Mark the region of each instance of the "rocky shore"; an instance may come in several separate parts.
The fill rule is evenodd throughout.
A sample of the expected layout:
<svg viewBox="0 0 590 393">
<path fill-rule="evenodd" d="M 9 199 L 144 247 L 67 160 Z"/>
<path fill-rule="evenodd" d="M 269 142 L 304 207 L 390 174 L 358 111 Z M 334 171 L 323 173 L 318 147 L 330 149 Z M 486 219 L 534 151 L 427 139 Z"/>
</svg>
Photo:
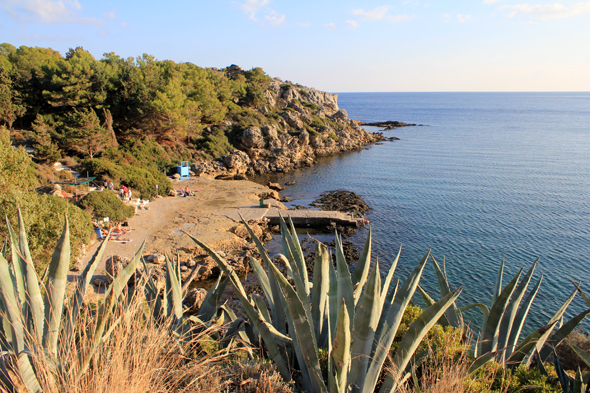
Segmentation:
<svg viewBox="0 0 590 393">
<path fill-rule="evenodd" d="M 293 85 L 276 79 L 265 92 L 267 104 L 255 109 L 264 116 L 275 116 L 274 123 L 260 127 L 250 126 L 236 136 L 233 144 L 238 149 L 218 160 L 206 160 L 193 163 L 190 170 L 197 176 L 205 176 L 213 178 L 226 178 L 261 175 L 261 174 L 289 172 L 297 168 L 313 165 L 318 157 L 327 156 L 349 151 L 361 150 L 366 145 L 385 140 L 381 133 L 369 133 L 361 127 L 361 122 L 349 118 L 346 110 L 339 108 L 337 102 L 337 95 L 298 85 Z"/>
</svg>

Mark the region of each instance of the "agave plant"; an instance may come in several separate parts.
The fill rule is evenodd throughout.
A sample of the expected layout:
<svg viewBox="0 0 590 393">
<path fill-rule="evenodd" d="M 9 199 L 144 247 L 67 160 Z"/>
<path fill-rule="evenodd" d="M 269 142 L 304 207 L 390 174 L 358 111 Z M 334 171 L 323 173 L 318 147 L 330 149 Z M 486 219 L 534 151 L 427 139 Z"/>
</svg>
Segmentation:
<svg viewBox="0 0 590 393">
<path fill-rule="evenodd" d="M 313 281 L 310 282 L 305 264 L 305 259 L 292 222 L 289 227 L 281 218 L 281 228 L 283 252 L 276 257 L 287 271 L 285 275 L 272 260 L 249 226 L 244 222 L 261 255 L 266 271 L 258 260 L 250 257 L 250 262 L 265 295 L 266 301 L 261 297 L 247 294 L 237 275 L 226 261 L 205 244 L 191 236 L 193 240 L 215 260 L 229 279 L 249 318 L 249 322 L 261 336 L 269 355 L 287 382 L 291 377 L 288 364 L 292 364 L 291 355 L 296 359 L 302 378 L 303 390 L 310 392 L 373 392 L 381 374 L 383 366 L 401 321 L 404 312 L 415 292 L 430 253 L 426 254 L 401 286 L 392 284 L 393 275 L 399 258 L 399 252 L 382 283 L 378 258 L 371 271 L 371 229 L 367 238 L 360 258 L 352 275 L 345 261 L 341 240 L 336 233 L 335 248 L 335 268 L 326 246 L 318 242 L 313 273 Z M 459 296 L 460 289 L 456 289 L 431 306 L 411 325 L 401 341 L 393 361 L 395 372 L 386 376 L 381 391 L 386 392 L 394 391 L 406 376 L 408 367 L 421 341 L 431 328 Z M 320 369 L 319 349 L 328 350 L 328 376 L 324 377 Z"/>
<path fill-rule="evenodd" d="M 74 331 L 83 304 L 83 300 L 91 278 L 106 248 L 107 241 L 103 242 L 81 274 L 75 291 L 72 297 L 66 300 L 65 296 L 70 260 L 70 236 L 67 217 L 62 234 L 55 249 L 44 280 L 39 281 L 29 250 L 22 214 L 18 210 L 19 232 L 15 232 L 7 218 L 11 258 L 11 264 L 7 260 L 7 247 L 4 247 L 0 260 L 0 317 L 2 321 L 0 328 L 0 343 L 3 351 L 0 378 L 4 388 L 9 391 L 16 391 L 16 386 L 7 369 L 12 369 L 14 375 L 18 375 L 29 391 L 42 392 L 36 373 L 31 363 L 32 355 L 42 353 L 53 360 L 57 373 L 66 373 L 71 371 L 73 366 L 59 363 L 59 359 L 69 354 L 63 353 L 73 349 Z M 115 303 L 119 299 L 128 280 L 138 265 L 143 247 L 142 245 L 135 257 L 119 275 L 107 292 L 105 301 L 97 311 L 98 322 L 92 333 L 94 348 L 80 358 L 77 367 L 83 373 L 87 369 L 93 354 L 108 333 L 105 328 L 110 322 L 110 313 Z M 59 339 L 66 342 L 58 344 Z"/>
<path fill-rule="evenodd" d="M 182 304 L 182 292 L 179 265 L 174 266 L 167 258 L 165 295 L 160 297 L 152 278 L 144 274 L 134 287 L 126 291 L 128 281 L 142 262 L 143 243 L 130 263 L 115 277 L 95 315 L 96 321 L 91 332 L 93 347 L 78 356 L 71 356 L 76 349 L 74 331 L 82 310 L 86 308 L 84 297 L 96 268 L 106 249 L 109 236 L 103 241 L 80 276 L 73 294 L 66 298 L 67 275 L 70 262 L 70 236 L 67 216 L 62 234 L 59 240 L 44 278 L 39 281 L 29 250 L 22 213 L 18 210 L 19 230 L 17 235 L 7 218 L 9 238 L 0 253 L 0 344 L 2 351 L 0 358 L 0 386 L 7 391 L 16 391 L 18 385 L 11 376 L 16 375 L 28 390 L 34 392 L 42 392 L 37 372 L 32 363 L 32 356 L 41 354 L 53 364 L 55 373 L 86 372 L 99 346 L 107 339 L 117 321 L 112 320 L 112 311 L 116 304 L 126 296 L 129 303 L 135 295 L 144 294 L 149 306 L 144 309 L 156 323 L 173 318 L 172 331 L 179 339 L 187 340 L 191 322 L 199 322 L 201 327 L 215 316 L 228 318 L 231 322 L 237 319 L 231 310 L 219 305 L 219 300 L 228 280 L 218 282 L 208 293 L 197 315 L 184 318 Z M 76 364 L 65 364 L 61 359 L 77 359 Z"/>
<path fill-rule="evenodd" d="M 463 319 L 462 312 L 474 308 L 479 308 L 484 315 L 479 338 L 475 345 L 474 352 L 476 359 L 471 368 L 472 373 L 489 361 L 495 360 L 509 367 L 514 368 L 522 364 L 529 366 L 533 358 L 532 353 L 538 353 L 541 363 L 545 362 L 552 353 L 552 349 L 561 343 L 590 312 L 590 308 L 582 312 L 563 325 L 553 333 L 557 325 L 577 293 L 576 289 L 556 312 L 546 325 L 539 328 L 519 342 L 520 336 L 531 306 L 537 294 L 543 279 L 541 275 L 534 287 L 526 294 L 537 264 L 536 260 L 521 280 L 523 268 L 514 276 L 507 285 L 503 287 L 503 279 L 505 262 L 502 261 L 490 307 L 482 303 L 470 304 L 460 308 L 453 307 L 447 311 L 444 322 L 454 325 Z M 437 275 L 441 297 L 448 292 L 449 284 L 445 269 L 441 269 L 439 265 L 433 257 L 434 267 Z M 423 299 L 428 305 L 434 301 L 424 290 L 420 288 Z"/>
<path fill-rule="evenodd" d="M 561 385 L 563 389 L 564 393 L 586 393 L 590 391 L 590 371 L 583 375 L 580 369 L 576 370 L 576 376 L 572 377 L 566 373 L 559 360 L 559 358 L 555 350 L 556 345 L 550 349 L 552 349 L 553 357 L 553 363 Z M 574 344 L 567 342 L 567 343 L 571 348 L 582 360 L 589 369 L 590 367 L 590 356 L 585 352 Z M 572 282 L 588 306 L 590 308 L 590 299 L 581 289 L 578 285 Z M 542 362 L 538 362 L 540 367 L 544 367 Z"/>
</svg>

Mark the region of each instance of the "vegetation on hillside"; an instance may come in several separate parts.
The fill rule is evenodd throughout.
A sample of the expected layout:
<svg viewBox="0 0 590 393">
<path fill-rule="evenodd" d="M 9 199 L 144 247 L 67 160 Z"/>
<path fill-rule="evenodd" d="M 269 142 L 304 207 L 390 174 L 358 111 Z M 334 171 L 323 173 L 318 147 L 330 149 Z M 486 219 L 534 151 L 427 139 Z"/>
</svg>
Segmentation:
<svg viewBox="0 0 590 393">
<path fill-rule="evenodd" d="M 70 227 L 73 253 L 72 258 L 78 257 L 80 246 L 88 242 L 92 229 L 92 224 L 89 215 L 74 205 L 63 199 L 49 195 L 40 195 L 35 192 L 35 188 L 38 184 L 34 166 L 28 154 L 21 148 L 14 148 L 11 144 L 8 130 L 4 127 L 0 127 L 0 217 L 7 217 L 14 226 L 17 222 L 16 208 L 21 208 L 25 225 L 30 236 L 30 250 L 35 261 L 48 261 L 52 250 L 57 242 L 59 235 L 64 224 L 64 216 L 66 212 L 72 220 Z M 0 226 L 0 237 L 6 238 L 8 233 L 5 226 Z M 43 271 L 47 262 L 43 262 L 36 266 L 39 271 Z"/>
</svg>

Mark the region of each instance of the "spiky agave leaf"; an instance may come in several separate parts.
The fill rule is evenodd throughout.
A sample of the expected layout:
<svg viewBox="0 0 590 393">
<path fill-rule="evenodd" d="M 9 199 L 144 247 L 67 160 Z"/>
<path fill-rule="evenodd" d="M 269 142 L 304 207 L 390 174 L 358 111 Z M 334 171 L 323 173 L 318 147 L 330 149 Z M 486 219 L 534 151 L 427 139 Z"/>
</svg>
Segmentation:
<svg viewBox="0 0 590 393">
<path fill-rule="evenodd" d="M 44 305 L 45 315 L 45 324 L 42 344 L 53 356 L 57 356 L 57 347 L 64 302 L 68 274 L 70 262 L 70 235 L 67 215 L 66 214 L 64 228 L 51 260 L 48 271 L 48 280 L 46 288 Z"/>
</svg>

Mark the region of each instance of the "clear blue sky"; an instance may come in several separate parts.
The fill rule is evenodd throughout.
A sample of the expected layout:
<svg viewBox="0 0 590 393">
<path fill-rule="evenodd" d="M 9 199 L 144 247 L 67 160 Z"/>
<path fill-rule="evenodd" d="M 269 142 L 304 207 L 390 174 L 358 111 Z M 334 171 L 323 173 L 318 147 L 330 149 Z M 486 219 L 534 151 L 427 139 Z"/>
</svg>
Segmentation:
<svg viewBox="0 0 590 393">
<path fill-rule="evenodd" d="M 0 0 L 0 41 L 14 45 L 49 47 L 64 53 L 71 47 L 82 46 L 98 58 L 108 51 L 126 57 L 149 53 L 158 59 L 192 63 L 205 67 L 221 67 L 237 64 L 244 68 L 262 67 L 269 75 L 331 92 L 362 91 L 590 91 L 590 1 L 546 0 L 560 3 L 538 2 L 518 3 L 524 0 L 422 1 L 368 1 L 190 0 L 97 1 L 83 0 Z"/>
</svg>

